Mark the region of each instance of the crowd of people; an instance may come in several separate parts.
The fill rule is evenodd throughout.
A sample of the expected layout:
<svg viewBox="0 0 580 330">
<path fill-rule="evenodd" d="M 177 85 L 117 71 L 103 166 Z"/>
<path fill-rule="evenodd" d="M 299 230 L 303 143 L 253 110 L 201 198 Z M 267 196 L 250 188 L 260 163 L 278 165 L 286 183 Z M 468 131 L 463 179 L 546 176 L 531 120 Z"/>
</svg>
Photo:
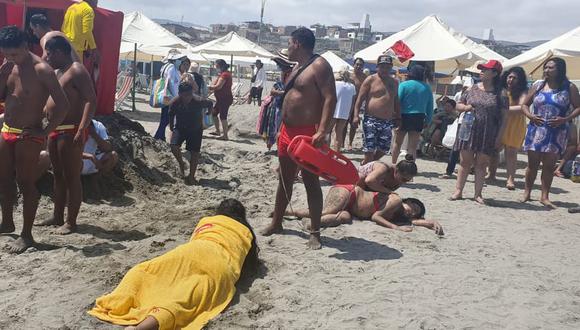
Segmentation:
<svg viewBox="0 0 580 330">
<path fill-rule="evenodd" d="M 256 100 L 261 109 L 257 126 L 269 150 L 276 144 L 279 163 L 277 189 L 271 223 L 261 233 L 264 237 L 282 233 L 284 215 L 310 219 L 304 226 L 309 233 L 308 247 L 312 249 L 321 249 L 321 228 L 350 223 L 353 219 L 370 220 L 388 229 L 412 232 L 415 225 L 431 229 L 438 235 L 444 235 L 442 224 L 426 218 L 426 206 L 416 198 L 399 196 L 395 191 L 421 173 L 415 161 L 421 138 L 432 148 L 440 147 L 451 123 L 458 117 L 454 143 L 443 178 L 451 178 L 459 160 L 456 189 L 449 200 L 462 200 L 468 174 L 475 173 L 474 200 L 484 205 L 484 181 L 495 177 L 500 149 L 505 149 L 507 175 L 506 188 L 514 191 L 517 155 L 522 146 L 528 157 L 522 202 L 529 202 L 538 170 L 542 164 L 540 202 L 549 208 L 556 208 L 549 198 L 554 173 L 560 175 L 562 168 L 555 165 L 560 158 L 569 159 L 579 150 L 568 146 L 570 122 L 580 114 L 580 95 L 577 87 L 566 78 L 566 61 L 554 57 L 544 63 L 544 78 L 528 88 L 525 71 L 518 67 L 504 71 L 499 61 L 491 60 L 477 66 L 481 71 L 479 83 L 465 84 L 454 99 L 444 96 L 434 101 L 429 68 L 414 63 L 404 81 L 393 75 L 393 57 L 386 55 L 378 56 L 376 74 L 364 73 L 364 59 L 354 59 L 354 73 L 344 69 L 335 73 L 327 61 L 314 53 L 315 37 L 311 29 L 299 28 L 290 35 L 287 49 L 280 51 L 274 60 L 281 72 L 280 79 L 262 101 L 266 74 L 261 62 L 256 62 L 248 103 Z M 81 175 L 111 172 L 118 160 L 103 124 L 95 120 L 96 94 L 90 72 L 83 63 L 84 59 L 98 60 L 98 53 L 86 39 L 81 48 L 65 33 L 51 30 L 46 17 L 40 15 L 32 17 L 31 26 L 43 49 L 42 59 L 29 51 L 25 33 L 12 25 L 0 29 L 0 50 L 6 59 L 0 68 L 0 93 L 5 103 L 0 144 L 0 187 L 2 214 L 0 233 L 14 232 L 13 210 L 18 187 L 23 196 L 23 227 L 20 237 L 8 247 L 12 253 L 21 253 L 34 244 L 32 232 L 39 197 L 35 184 L 41 172 L 52 166 L 54 182 L 54 208 L 52 217 L 37 224 L 57 226 L 56 234 L 69 234 L 76 231 L 76 221 L 82 201 Z M 226 200 L 218 209 L 216 217 L 204 219 L 198 225 L 190 243 L 132 269 L 114 292 L 98 300 L 91 314 L 105 320 L 150 329 L 185 326 L 194 322 L 202 324 L 225 308 L 233 296 L 233 289 L 247 263 L 257 264 L 257 249 L 254 232 L 247 222 L 243 205 L 236 200 Z M 204 128 L 215 125 L 212 135 L 228 141 L 228 113 L 233 102 L 231 73 L 225 60 L 216 60 L 215 67 L 220 75 L 209 85 L 186 56 L 170 54 L 160 72 L 168 86 L 155 139 L 166 140 L 166 128 L 170 130 L 169 144 L 186 184 L 195 184 Z M 290 158 L 288 148 L 293 138 L 300 135 L 310 136 L 315 147 L 330 143 L 335 151 L 351 150 L 359 125 L 362 130 L 364 159 L 358 168 L 359 180 L 347 185 L 333 185 L 324 200 L 319 178 L 316 174 L 303 170 Z M 219 279 L 219 290 L 211 301 L 194 291 L 205 269 L 175 267 L 177 262 L 192 264 L 212 253 L 216 253 L 215 266 L 228 276 Z M 308 209 L 287 210 L 299 171 L 307 193 Z M 166 307 L 157 309 L 160 300 L 150 297 L 152 281 L 157 285 L 167 279 Z M 140 292 L 142 307 L 137 316 L 123 313 L 133 292 Z M 186 176 L 182 150 L 183 143 L 188 152 L 189 172 Z M 407 154 L 399 161 L 404 139 L 407 138 Z M 137 274 L 144 269 L 151 273 L 147 281 Z M 190 289 L 178 292 L 170 288 L 177 285 Z M 187 283 L 171 282 L 184 277 L 192 281 Z M 194 310 L 200 304 L 206 306 L 204 311 Z M 213 93 L 215 103 L 207 98 Z"/>
</svg>

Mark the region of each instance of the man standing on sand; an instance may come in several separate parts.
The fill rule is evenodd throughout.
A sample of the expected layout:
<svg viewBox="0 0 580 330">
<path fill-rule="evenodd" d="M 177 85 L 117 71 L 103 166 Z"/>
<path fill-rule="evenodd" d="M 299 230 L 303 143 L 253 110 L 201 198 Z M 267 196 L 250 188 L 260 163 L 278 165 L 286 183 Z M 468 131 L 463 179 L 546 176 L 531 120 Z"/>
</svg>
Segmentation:
<svg viewBox="0 0 580 330">
<path fill-rule="evenodd" d="M 6 95 L 5 106 L 5 122 L 2 128 L 0 140 L 0 200 L 2 211 L 2 222 L 0 226 L 0 233 L 10 233 L 14 231 L 13 210 L 16 197 L 16 181 L 23 196 L 23 213 L 24 223 L 20 237 L 7 248 L 13 253 L 22 253 L 33 244 L 32 228 L 38 206 L 39 194 L 35 185 L 38 175 L 39 155 L 45 144 L 46 136 L 61 123 L 69 109 L 69 103 L 51 67 L 27 49 L 26 34 L 13 25 L 0 29 L 0 51 L 7 60 L 0 68 L 0 95 Z M 55 105 L 48 114 L 48 125 L 43 129 L 44 108 L 50 95 Z"/>
<path fill-rule="evenodd" d="M 52 225 L 61 226 L 56 230 L 57 234 L 66 235 L 76 231 L 76 221 L 82 201 L 82 192 L 81 175 L 84 144 L 88 136 L 88 129 L 96 109 L 96 94 L 88 72 L 81 63 L 73 62 L 71 55 L 71 46 L 63 36 L 57 36 L 48 40 L 45 45 L 48 63 L 53 67 L 61 85 L 70 102 L 70 109 L 62 124 L 49 134 L 49 141 L 48 145 L 54 176 L 54 210 L 52 218 L 39 223 L 38 225 Z M 53 100 L 49 99 L 46 107 L 49 112 L 55 105 Z M 68 209 L 66 223 L 64 219 L 64 213 L 65 205 Z"/>
<path fill-rule="evenodd" d="M 391 71 L 393 64 L 393 59 L 387 55 L 380 55 L 377 61 L 377 73 L 370 76 L 363 82 L 355 106 L 353 124 L 357 127 L 360 121 L 359 114 L 364 103 L 366 107 L 363 123 L 363 151 L 365 155 L 362 165 L 370 162 L 378 160 L 390 150 L 393 128 L 399 124 L 401 120 L 401 115 L 398 94 L 398 83 L 395 79 L 391 77 Z"/>
<path fill-rule="evenodd" d="M 43 50 L 42 60 L 46 60 L 46 54 L 45 45 L 46 41 L 54 37 L 59 36 L 67 38 L 65 34 L 59 31 L 55 31 L 51 29 L 50 24 L 47 17 L 43 14 L 34 14 L 30 19 L 30 27 L 33 33 L 40 41 L 40 45 Z M 71 56 L 74 62 L 82 62 L 74 49 L 71 49 Z M 70 43 L 70 41 L 66 40 Z"/>
<path fill-rule="evenodd" d="M 98 52 L 96 42 L 93 33 L 95 14 L 94 9 L 97 8 L 98 0 L 82 0 L 77 3 L 72 4 L 67 10 L 65 14 L 61 30 L 66 36 L 75 50 L 77 52 L 82 63 L 84 62 L 85 58 L 90 59 L 93 64 L 98 64 L 99 60 Z"/>
<path fill-rule="evenodd" d="M 324 58 L 313 54 L 315 43 L 315 36 L 311 30 L 304 28 L 299 28 L 291 34 L 288 44 L 288 53 L 290 61 L 298 62 L 293 71 L 286 86 L 285 92 L 282 103 L 282 124 L 278 141 L 278 154 L 280 166 L 280 175 L 272 223 L 261 233 L 265 236 L 281 233 L 283 216 L 291 199 L 294 181 L 298 166 L 288 157 L 288 146 L 294 137 L 300 135 L 312 136 L 314 146 L 320 147 L 325 141 L 336 105 L 336 92 L 332 69 Z M 321 249 L 320 232 L 320 224 L 322 208 L 322 193 L 318 176 L 305 170 L 302 173 L 307 195 L 311 221 L 311 228 L 308 246 L 312 249 Z"/>
<path fill-rule="evenodd" d="M 363 83 L 367 76 L 364 72 L 364 67 L 365 63 L 362 58 L 356 58 L 353 66 L 354 70 L 354 74 L 352 75 L 352 79 L 355 86 L 357 97 L 360 92 L 361 87 Z M 352 111 L 349 118 L 348 122 L 349 130 L 349 137 L 348 146 L 347 150 L 351 151 L 353 149 L 352 145 L 356 135 L 357 127 L 353 125 L 354 111 Z M 345 128 L 345 133 L 343 137 L 343 146 L 345 145 L 346 135 L 347 130 Z M 366 107 L 363 103 L 362 108 Z"/>
</svg>

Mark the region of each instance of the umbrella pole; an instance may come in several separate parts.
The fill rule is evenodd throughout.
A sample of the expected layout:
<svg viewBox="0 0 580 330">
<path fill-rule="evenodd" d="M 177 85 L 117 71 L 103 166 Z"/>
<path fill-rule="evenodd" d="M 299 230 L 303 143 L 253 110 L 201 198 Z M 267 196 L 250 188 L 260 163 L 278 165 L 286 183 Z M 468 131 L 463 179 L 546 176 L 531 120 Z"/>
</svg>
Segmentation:
<svg viewBox="0 0 580 330">
<path fill-rule="evenodd" d="M 134 46 L 133 66 L 132 71 L 133 78 L 132 95 L 132 111 L 135 111 L 136 109 L 135 99 L 136 81 L 137 60 L 137 43 L 135 43 Z"/>
</svg>

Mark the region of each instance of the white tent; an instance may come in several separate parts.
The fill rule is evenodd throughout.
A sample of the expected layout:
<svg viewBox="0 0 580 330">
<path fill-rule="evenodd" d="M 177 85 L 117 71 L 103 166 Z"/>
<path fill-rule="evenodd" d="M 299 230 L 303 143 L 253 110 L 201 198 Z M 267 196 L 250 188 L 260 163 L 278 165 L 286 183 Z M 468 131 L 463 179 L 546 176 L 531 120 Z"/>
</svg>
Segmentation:
<svg viewBox="0 0 580 330">
<path fill-rule="evenodd" d="M 567 62 L 567 76 L 571 79 L 575 80 L 580 79 L 580 26 L 552 40 L 538 46 L 525 52 L 520 55 L 509 60 L 504 63 L 504 67 L 508 68 L 516 66 L 520 66 L 524 68 L 528 74 L 537 79 L 541 78 L 543 72 L 542 67 L 544 62 L 551 57 L 561 57 Z"/>
<path fill-rule="evenodd" d="M 139 12 L 133 12 L 125 15 L 123 24 L 120 53 L 122 59 L 134 60 L 133 54 L 136 43 L 137 47 L 137 60 L 144 62 L 160 61 L 173 49 L 187 56 L 193 61 L 204 63 L 208 61 L 204 57 L 191 51 L 191 46 L 187 43 L 169 31 Z"/>
<path fill-rule="evenodd" d="M 265 64 L 274 64 L 270 59 L 275 56 L 265 49 L 259 46 L 247 39 L 240 36 L 234 32 L 230 32 L 225 36 L 195 47 L 190 50 L 194 53 L 200 54 L 206 58 L 212 60 L 221 58 L 228 62 L 233 55 L 234 59 L 234 64 L 249 64 L 255 62 L 255 60 L 259 59 Z"/>
<path fill-rule="evenodd" d="M 352 71 L 353 67 L 337 55 L 331 51 L 324 52 L 321 56 L 327 60 L 327 61 L 331 66 L 333 70 L 333 72 L 338 72 L 346 68 L 347 70 Z"/>
<path fill-rule="evenodd" d="M 359 57 L 363 58 L 366 62 L 376 63 L 377 58 L 396 42 L 402 39 L 416 55 L 411 60 L 424 61 L 435 61 L 435 68 L 437 72 L 446 73 L 450 73 L 456 70 L 469 67 L 479 60 L 484 60 L 495 59 L 502 62 L 507 59 L 483 45 L 476 43 L 467 37 L 448 26 L 438 16 L 432 15 L 425 18 L 419 22 L 355 54 L 355 58 Z"/>
</svg>

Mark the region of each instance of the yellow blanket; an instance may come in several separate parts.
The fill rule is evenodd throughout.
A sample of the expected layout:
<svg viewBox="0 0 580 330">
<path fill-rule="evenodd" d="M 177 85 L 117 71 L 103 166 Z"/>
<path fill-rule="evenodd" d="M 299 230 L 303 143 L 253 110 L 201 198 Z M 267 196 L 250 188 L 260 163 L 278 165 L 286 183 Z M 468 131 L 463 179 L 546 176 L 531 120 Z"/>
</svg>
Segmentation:
<svg viewBox="0 0 580 330">
<path fill-rule="evenodd" d="M 242 266 L 251 246 L 252 234 L 245 226 L 227 216 L 217 216 L 201 219 L 189 243 L 182 245 L 163 255 L 140 264 L 131 269 L 113 292 L 97 299 L 94 307 L 89 314 L 107 322 L 119 325 L 136 325 L 149 316 L 155 317 L 160 325 L 160 330 L 171 329 L 201 329 L 206 323 L 224 310 L 229 304 L 235 293 L 235 284 L 239 278 Z"/>
</svg>

